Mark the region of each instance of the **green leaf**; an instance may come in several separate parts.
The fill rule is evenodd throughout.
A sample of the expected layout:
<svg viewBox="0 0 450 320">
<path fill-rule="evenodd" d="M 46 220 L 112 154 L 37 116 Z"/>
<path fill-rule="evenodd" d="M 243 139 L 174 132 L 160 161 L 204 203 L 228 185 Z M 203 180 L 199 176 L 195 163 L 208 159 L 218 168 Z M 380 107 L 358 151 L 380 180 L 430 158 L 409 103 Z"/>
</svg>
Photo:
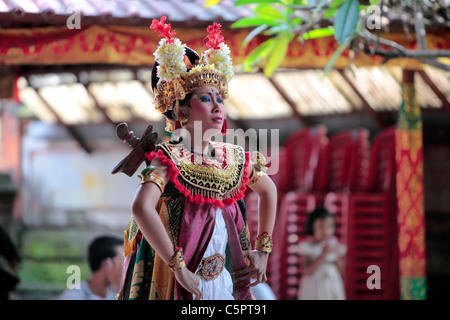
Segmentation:
<svg viewBox="0 0 450 320">
<path fill-rule="evenodd" d="M 331 4 L 330 3 L 330 8 L 336 9 L 336 8 L 341 6 L 344 2 L 346 0 L 333 0 Z"/>
<path fill-rule="evenodd" d="M 274 3 L 281 2 L 278 0 L 238 0 L 235 2 L 235 6 L 244 5 L 252 4 L 267 3 Z"/>
<path fill-rule="evenodd" d="M 266 77 L 270 78 L 286 56 L 287 49 L 291 39 L 293 35 L 288 33 L 283 32 L 277 35 L 274 40 L 275 41 L 271 49 L 270 55 L 268 59 L 268 63 L 264 69 L 264 73 Z"/>
<path fill-rule="evenodd" d="M 333 8 L 329 8 L 324 11 L 323 19 L 328 19 L 333 16 L 335 15 L 337 10 Z"/>
<path fill-rule="evenodd" d="M 334 23 L 335 33 L 335 38 L 339 44 L 343 44 L 355 34 L 356 27 L 358 23 L 359 17 L 359 5 L 358 0 L 347 0 L 339 9 L 336 16 Z"/>
<path fill-rule="evenodd" d="M 244 62 L 244 71 L 247 72 L 252 70 L 257 65 L 259 65 L 266 59 L 270 52 L 274 42 L 274 38 L 271 38 L 262 43 L 257 47 L 251 51 Z"/>
<path fill-rule="evenodd" d="M 263 18 L 269 18 L 273 20 L 280 19 L 285 19 L 285 15 L 276 8 L 270 5 L 264 4 L 257 6 L 253 11 L 258 17 Z"/>
<path fill-rule="evenodd" d="M 330 4 L 329 8 L 324 11 L 323 19 L 328 19 L 336 14 L 337 10 L 344 2 L 344 0 L 335 0 Z"/>
<path fill-rule="evenodd" d="M 322 77 L 325 77 L 331 69 L 335 63 L 336 61 L 342 53 L 349 45 L 351 41 L 351 39 L 349 38 L 341 45 L 339 47 L 334 53 L 328 62 L 324 69 L 324 72 Z"/>
<path fill-rule="evenodd" d="M 275 35 L 280 33 L 283 32 L 289 31 L 289 26 L 285 24 L 281 24 L 276 26 L 270 28 L 270 29 L 263 33 L 266 35 Z"/>
<path fill-rule="evenodd" d="M 254 29 L 247 35 L 242 44 L 244 48 L 246 48 L 249 42 L 258 35 L 269 27 L 267 24 L 264 24 L 259 26 Z"/>
<path fill-rule="evenodd" d="M 292 25 L 301 25 L 301 24 L 303 20 L 303 18 L 301 17 L 295 17 L 294 19 L 290 20 L 292 23 Z"/>
<path fill-rule="evenodd" d="M 252 27 L 256 27 L 262 25 L 275 26 L 278 24 L 275 20 L 267 18 L 253 17 L 244 17 L 231 25 L 231 28 L 239 28 Z"/>
<path fill-rule="evenodd" d="M 320 38 L 330 36 L 334 34 L 334 29 L 333 27 L 330 27 L 326 28 L 322 28 L 310 30 L 310 31 L 303 34 L 303 38 L 306 40 Z"/>
</svg>

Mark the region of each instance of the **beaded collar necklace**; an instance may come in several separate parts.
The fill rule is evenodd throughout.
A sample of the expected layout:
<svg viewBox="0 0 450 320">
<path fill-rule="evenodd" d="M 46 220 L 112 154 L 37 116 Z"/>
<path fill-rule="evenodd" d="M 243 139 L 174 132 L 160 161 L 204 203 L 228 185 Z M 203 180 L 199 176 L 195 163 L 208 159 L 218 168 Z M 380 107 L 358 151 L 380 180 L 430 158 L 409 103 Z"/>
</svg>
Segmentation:
<svg viewBox="0 0 450 320">
<path fill-rule="evenodd" d="M 215 158 L 215 150 L 209 141 L 208 146 L 208 153 L 206 154 L 200 153 L 195 151 L 191 148 L 185 148 L 187 149 L 193 154 L 199 156 L 206 157 L 204 156 L 211 158 Z M 172 140 L 168 142 L 171 144 L 178 144 L 182 142 L 183 140 L 183 138 L 181 137 L 177 140 Z"/>
</svg>

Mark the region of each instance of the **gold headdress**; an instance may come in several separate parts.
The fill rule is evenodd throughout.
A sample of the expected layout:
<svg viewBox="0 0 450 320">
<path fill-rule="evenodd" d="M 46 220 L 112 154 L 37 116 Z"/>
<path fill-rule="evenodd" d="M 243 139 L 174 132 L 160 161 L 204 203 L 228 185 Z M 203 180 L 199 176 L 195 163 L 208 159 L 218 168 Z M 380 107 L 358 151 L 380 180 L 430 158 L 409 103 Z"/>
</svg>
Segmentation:
<svg viewBox="0 0 450 320">
<path fill-rule="evenodd" d="M 230 54 L 230 49 L 224 42 L 224 38 L 220 33 L 220 24 L 215 23 L 206 29 L 209 33 L 207 46 L 208 48 L 193 65 L 185 55 L 185 47 L 178 38 L 174 37 L 176 31 L 170 31 L 170 24 L 165 24 L 166 17 L 162 16 L 160 21 L 153 19 L 150 28 L 159 32 L 164 38 L 160 40 L 158 49 L 154 52 L 155 60 L 157 63 L 157 75 L 160 79 L 156 85 L 154 106 L 159 113 L 165 113 L 172 107 L 174 102 L 185 99 L 186 95 L 192 92 L 196 89 L 206 86 L 213 86 L 217 88 L 223 99 L 228 98 L 228 83 L 231 79 L 233 75 L 233 69 Z M 172 132 L 175 128 L 175 122 L 167 117 L 167 124 L 166 131 Z M 177 104 L 176 102 L 174 113 L 178 116 Z"/>
</svg>

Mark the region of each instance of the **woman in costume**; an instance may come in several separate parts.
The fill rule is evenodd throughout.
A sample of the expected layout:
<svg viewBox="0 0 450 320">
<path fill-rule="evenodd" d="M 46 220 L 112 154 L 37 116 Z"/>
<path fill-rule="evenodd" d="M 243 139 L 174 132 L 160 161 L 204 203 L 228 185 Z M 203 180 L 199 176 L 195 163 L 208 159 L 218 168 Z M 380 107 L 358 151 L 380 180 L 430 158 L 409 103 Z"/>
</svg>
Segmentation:
<svg viewBox="0 0 450 320">
<path fill-rule="evenodd" d="M 255 299 L 249 287 L 265 281 L 267 261 L 272 248 L 271 236 L 275 220 L 277 192 L 273 182 L 265 173 L 265 159 L 260 153 L 254 152 L 252 162 L 249 153 L 239 146 L 215 141 L 211 141 L 211 137 L 227 129 L 223 100 L 228 96 L 228 84 L 233 74 L 229 49 L 220 33 L 220 25 L 216 23 L 208 27 L 208 48 L 201 57 L 197 53 L 181 44 L 170 29 L 170 24 L 165 24 L 166 16 L 159 21 L 154 18 L 151 28 L 163 35 L 155 54 L 155 64 L 152 73 L 152 86 L 155 93 L 155 108 L 167 117 L 167 131 L 181 131 L 180 135 L 170 141 L 156 145 L 155 150 L 146 155 L 150 165 L 139 174 L 142 181 L 136 192 L 132 207 L 133 214 L 125 234 L 125 262 L 122 283 L 119 299 L 222 299 Z M 255 242 L 255 250 L 251 250 L 243 193 L 248 185 L 260 196 L 259 229 L 260 233 Z M 201 124 L 201 137 L 195 137 L 193 129 Z M 257 278 L 251 283 L 250 278 Z"/>
</svg>

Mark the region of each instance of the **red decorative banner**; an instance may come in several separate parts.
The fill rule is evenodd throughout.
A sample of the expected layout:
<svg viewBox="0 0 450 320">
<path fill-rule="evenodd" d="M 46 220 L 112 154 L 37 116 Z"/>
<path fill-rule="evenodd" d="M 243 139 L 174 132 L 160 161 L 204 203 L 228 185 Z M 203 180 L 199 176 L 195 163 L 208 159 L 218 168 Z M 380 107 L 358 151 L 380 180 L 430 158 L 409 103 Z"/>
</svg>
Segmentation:
<svg viewBox="0 0 450 320">
<path fill-rule="evenodd" d="M 100 26 L 94 25 L 77 29 L 69 29 L 65 27 L 47 27 L 23 29 L 0 29 L 0 65 L 38 64 L 42 65 L 63 64 L 93 64 L 97 63 L 106 64 L 152 65 L 154 60 L 153 53 L 156 50 L 160 37 L 147 27 L 107 26 Z M 288 49 L 286 57 L 281 66 L 293 68 L 323 68 L 338 47 L 338 43 L 331 37 L 309 40 L 303 44 L 296 40 L 292 41 Z M 240 29 L 221 31 L 231 51 L 234 64 L 241 64 L 250 51 L 266 39 L 259 37 L 251 41 L 247 48 L 243 49 L 242 44 L 249 31 Z M 207 37 L 206 29 L 182 29 L 176 29 L 177 35 L 182 41 L 195 50 L 202 51 L 206 49 Z M 430 35 L 426 36 L 429 49 L 450 49 L 450 41 L 443 35 Z M 360 53 L 355 57 L 355 65 L 380 65 L 383 59 L 377 56 L 371 56 Z M 416 49 L 416 41 L 406 41 L 404 34 L 382 35 L 399 43 L 409 49 Z M 410 59 L 392 59 L 388 63 L 402 66 L 407 69 L 420 68 L 420 62 Z M 349 65 L 348 51 L 344 51 L 343 55 L 335 63 L 335 68 L 343 68 Z"/>
</svg>

